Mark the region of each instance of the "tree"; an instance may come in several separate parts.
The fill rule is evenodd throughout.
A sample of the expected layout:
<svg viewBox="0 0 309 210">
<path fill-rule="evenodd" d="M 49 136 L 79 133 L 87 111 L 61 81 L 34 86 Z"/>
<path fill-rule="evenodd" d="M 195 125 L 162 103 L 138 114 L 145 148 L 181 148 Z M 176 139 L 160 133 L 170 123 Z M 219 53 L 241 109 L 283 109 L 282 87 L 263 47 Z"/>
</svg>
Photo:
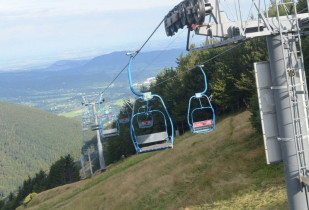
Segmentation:
<svg viewBox="0 0 309 210">
<path fill-rule="evenodd" d="M 79 169 L 75 166 L 73 158 L 69 155 L 62 157 L 51 166 L 50 171 L 50 172 L 47 178 L 48 182 L 48 188 L 53 188 L 62 185 L 78 181 L 80 180 L 79 173 Z"/>
</svg>

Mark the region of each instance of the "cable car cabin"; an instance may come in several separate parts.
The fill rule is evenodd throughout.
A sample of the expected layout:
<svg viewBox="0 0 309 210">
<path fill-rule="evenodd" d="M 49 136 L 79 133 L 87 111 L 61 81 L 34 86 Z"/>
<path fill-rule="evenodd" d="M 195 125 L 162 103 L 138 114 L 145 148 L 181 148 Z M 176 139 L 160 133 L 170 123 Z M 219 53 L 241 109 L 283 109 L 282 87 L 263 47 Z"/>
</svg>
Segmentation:
<svg viewBox="0 0 309 210">
<path fill-rule="evenodd" d="M 188 119 L 188 124 L 192 133 L 204 133 L 211 132 L 215 127 L 215 113 L 208 96 L 204 94 L 195 94 L 198 96 L 195 96 L 191 97 L 189 103 L 187 121 Z"/>
<path fill-rule="evenodd" d="M 215 127 L 215 113 L 210 101 L 209 97 L 205 94 L 207 90 L 207 78 L 201 64 L 199 67 L 204 77 L 205 88 L 203 92 L 197 93 L 193 96 L 190 98 L 188 108 L 187 118 L 188 124 L 192 133 L 204 133 L 211 132 Z"/>
</svg>

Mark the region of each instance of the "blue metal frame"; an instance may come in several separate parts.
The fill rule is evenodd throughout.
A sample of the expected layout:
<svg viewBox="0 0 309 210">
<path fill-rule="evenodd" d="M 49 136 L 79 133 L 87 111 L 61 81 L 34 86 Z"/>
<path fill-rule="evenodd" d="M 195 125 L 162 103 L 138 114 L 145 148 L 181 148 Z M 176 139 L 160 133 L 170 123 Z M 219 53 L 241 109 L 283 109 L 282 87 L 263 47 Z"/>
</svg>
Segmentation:
<svg viewBox="0 0 309 210">
<path fill-rule="evenodd" d="M 107 110 L 104 110 L 101 106 L 101 100 L 102 94 L 100 94 L 98 98 L 98 106 L 101 113 L 101 115 L 99 117 L 99 129 L 101 137 L 104 138 L 104 133 L 103 135 L 104 126 L 103 128 L 104 123 L 108 122 L 109 121 L 115 121 L 118 135 L 120 135 L 120 127 L 118 119 L 117 120 L 116 116 L 112 110 L 112 109 L 111 105 Z M 107 117 L 103 117 L 103 115 L 107 115 Z M 110 117 L 110 115 L 113 115 L 113 117 Z"/>
<path fill-rule="evenodd" d="M 214 130 L 215 128 L 215 113 L 208 96 L 205 94 L 207 90 L 207 78 L 205 73 L 202 67 L 202 65 L 199 65 L 200 69 L 203 74 L 205 83 L 205 87 L 204 91 L 200 93 L 196 93 L 195 95 L 190 98 L 188 108 L 187 118 L 188 124 L 192 133 L 198 133 L 198 134 L 210 132 Z M 208 119 L 211 120 L 212 120 L 211 126 L 205 126 L 205 128 L 203 129 L 197 129 L 194 127 L 194 123 L 198 123 L 199 122 L 194 122 L 193 115 L 195 114 L 193 113 L 199 110 L 211 110 L 212 112 L 212 119 Z M 198 108 L 193 109 L 191 113 L 191 104 L 193 99 L 199 100 L 200 107 Z M 206 98 L 208 102 L 208 103 L 210 105 L 206 106 L 203 105 L 201 100 L 202 98 Z M 199 121 L 202 123 L 205 121 Z"/>
<path fill-rule="evenodd" d="M 137 92 L 134 90 L 132 81 L 131 72 L 132 61 L 134 57 L 135 53 L 134 51 L 133 53 L 129 53 L 126 55 L 130 55 L 130 59 L 128 67 L 128 73 L 130 88 L 133 93 L 139 97 L 134 100 L 132 114 L 131 116 L 130 129 L 131 138 L 134 146 L 137 153 L 142 153 L 141 150 L 141 145 L 139 145 L 136 139 L 136 136 L 133 121 L 134 123 L 134 118 L 139 118 L 137 117 L 141 115 L 150 114 L 149 115 L 156 112 L 161 113 L 164 119 L 165 129 L 165 130 L 168 134 L 168 126 L 167 122 L 169 122 L 171 131 L 171 135 L 169 135 L 169 137 L 166 141 L 166 143 L 170 142 L 172 146 L 172 147 L 164 147 L 157 149 L 149 151 L 146 152 L 149 152 L 159 150 L 163 150 L 172 148 L 173 146 L 174 138 L 174 128 L 172 120 L 169 114 L 165 104 L 163 100 L 159 95 L 153 94 L 151 92 L 141 93 Z M 159 99 L 163 107 L 166 114 L 159 110 L 149 110 L 148 107 L 149 101 L 150 101 L 156 98 Z M 134 113 L 136 102 L 140 100 L 140 101 L 147 103 L 147 107 L 146 111 L 140 112 L 139 112 L 141 107 L 139 108 L 137 113 Z"/>
</svg>

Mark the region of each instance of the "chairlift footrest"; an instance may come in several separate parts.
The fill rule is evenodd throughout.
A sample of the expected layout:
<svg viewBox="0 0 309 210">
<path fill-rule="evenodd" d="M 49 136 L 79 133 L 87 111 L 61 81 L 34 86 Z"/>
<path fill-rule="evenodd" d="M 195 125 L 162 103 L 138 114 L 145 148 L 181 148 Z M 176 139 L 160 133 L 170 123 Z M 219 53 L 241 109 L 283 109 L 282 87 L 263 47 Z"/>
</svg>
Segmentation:
<svg viewBox="0 0 309 210">
<path fill-rule="evenodd" d="M 99 130 L 99 125 L 92 125 L 91 128 L 92 132 L 93 131 Z"/>
<path fill-rule="evenodd" d="M 160 150 L 169 149 L 173 148 L 173 144 L 171 143 L 167 143 L 165 142 L 161 144 L 157 144 L 153 145 L 140 148 L 140 152 L 138 153 L 143 153 L 153 151 Z"/>
<path fill-rule="evenodd" d="M 115 128 L 113 129 L 104 130 L 102 131 L 104 138 L 119 136 L 117 135 L 119 135 L 118 130 L 119 129 Z"/>
<path fill-rule="evenodd" d="M 104 134 L 104 138 L 107 138 L 119 136 L 119 134 L 117 133 L 112 133 L 110 134 Z"/>
</svg>

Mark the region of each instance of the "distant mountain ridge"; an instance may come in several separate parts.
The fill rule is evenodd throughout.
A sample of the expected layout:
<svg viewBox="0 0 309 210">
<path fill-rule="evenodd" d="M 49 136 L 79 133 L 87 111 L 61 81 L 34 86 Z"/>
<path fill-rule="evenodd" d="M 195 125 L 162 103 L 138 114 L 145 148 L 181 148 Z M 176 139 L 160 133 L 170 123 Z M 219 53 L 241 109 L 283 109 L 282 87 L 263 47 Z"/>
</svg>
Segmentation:
<svg viewBox="0 0 309 210">
<path fill-rule="evenodd" d="M 116 52 L 96 57 L 90 60 L 81 60 L 77 61 L 73 60 L 61 61 L 56 62 L 47 68 L 41 69 L 13 72 L 4 72 L 0 73 L 0 97 L 16 97 L 31 94 L 36 91 L 43 91 L 77 89 L 82 89 L 99 85 L 101 86 L 110 82 L 129 61 L 129 57 L 127 56 L 125 50 L 121 52 Z M 179 58 L 180 54 L 185 52 L 181 49 L 170 49 L 172 50 L 161 51 L 141 52 L 134 60 L 132 71 L 135 80 L 144 80 L 149 77 L 154 76 L 165 67 L 176 67 L 176 59 Z M 118 78 L 120 79 L 115 82 L 122 83 L 128 79 L 126 75 Z"/>
<path fill-rule="evenodd" d="M 87 63 L 90 60 L 61 60 L 52 64 L 52 65 L 45 69 L 42 70 L 47 71 L 61 71 L 73 68 L 76 68 L 81 66 Z"/>
</svg>

